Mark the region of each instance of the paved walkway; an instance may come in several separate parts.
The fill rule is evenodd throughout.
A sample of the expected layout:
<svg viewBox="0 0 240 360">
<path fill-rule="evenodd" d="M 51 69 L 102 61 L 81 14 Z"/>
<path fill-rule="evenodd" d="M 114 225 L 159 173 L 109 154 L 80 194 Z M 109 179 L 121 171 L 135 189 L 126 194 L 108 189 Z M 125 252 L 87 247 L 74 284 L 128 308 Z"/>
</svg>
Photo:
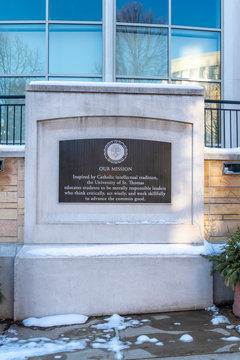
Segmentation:
<svg viewBox="0 0 240 360">
<path fill-rule="evenodd" d="M 125 316 L 120 321 L 119 329 L 111 325 L 111 321 L 104 318 L 91 318 L 83 325 L 66 326 L 44 329 L 23 327 L 20 323 L 0 322 L 0 360 L 25 359 L 59 359 L 63 360 L 96 359 L 122 359 L 131 360 L 135 359 L 188 360 L 240 360 L 240 335 L 237 328 L 240 323 L 240 319 L 236 319 L 229 308 L 222 308 L 219 313 L 205 310 Z M 224 323 L 225 317 L 229 318 L 229 323 Z M 215 319 L 216 326 L 212 324 L 211 319 Z"/>
</svg>

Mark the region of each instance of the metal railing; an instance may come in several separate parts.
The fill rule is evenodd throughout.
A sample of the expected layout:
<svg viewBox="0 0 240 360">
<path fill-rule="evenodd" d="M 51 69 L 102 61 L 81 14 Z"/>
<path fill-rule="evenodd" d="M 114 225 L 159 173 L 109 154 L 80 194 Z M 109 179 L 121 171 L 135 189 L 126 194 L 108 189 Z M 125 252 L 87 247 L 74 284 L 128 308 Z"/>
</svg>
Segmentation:
<svg viewBox="0 0 240 360">
<path fill-rule="evenodd" d="M 204 122 L 205 132 L 205 146 L 209 147 L 224 148 L 229 148 L 240 147 L 240 102 L 238 101 L 209 100 L 205 100 L 205 118 Z"/>
<path fill-rule="evenodd" d="M 0 145 L 20 145 L 25 144 L 25 95 L 5 95 L 0 97 Z"/>
<path fill-rule="evenodd" d="M 240 147 L 240 101 L 205 100 L 205 118 L 204 122 L 205 134 L 204 142 L 206 147 L 227 148 Z M 20 145 L 25 144 L 25 95 L 6 95 L 4 96 L 0 96 L 0 145 Z"/>
</svg>

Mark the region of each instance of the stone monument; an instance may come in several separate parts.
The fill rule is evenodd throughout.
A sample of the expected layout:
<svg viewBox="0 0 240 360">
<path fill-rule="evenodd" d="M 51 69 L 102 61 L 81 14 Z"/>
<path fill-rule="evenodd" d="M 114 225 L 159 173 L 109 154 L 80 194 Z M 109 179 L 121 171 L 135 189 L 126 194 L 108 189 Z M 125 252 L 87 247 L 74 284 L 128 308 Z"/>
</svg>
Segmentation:
<svg viewBox="0 0 240 360">
<path fill-rule="evenodd" d="M 137 313 L 202 308 L 212 304 L 212 286 L 208 262 L 200 256 L 202 250 L 203 218 L 203 145 L 204 101 L 202 88 L 171 85 L 142 84 L 32 82 L 26 89 L 26 165 L 24 245 L 15 260 L 15 319 L 21 319 L 31 316 L 40 316 L 69 313 L 92 315 Z"/>
</svg>

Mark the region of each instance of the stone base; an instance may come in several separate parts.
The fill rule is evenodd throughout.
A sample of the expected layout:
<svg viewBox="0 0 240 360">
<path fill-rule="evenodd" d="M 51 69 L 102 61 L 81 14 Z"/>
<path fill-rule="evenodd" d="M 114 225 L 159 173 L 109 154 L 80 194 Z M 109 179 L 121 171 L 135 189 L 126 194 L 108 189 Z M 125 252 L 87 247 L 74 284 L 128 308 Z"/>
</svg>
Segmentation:
<svg viewBox="0 0 240 360">
<path fill-rule="evenodd" d="M 25 245 L 16 257 L 15 266 L 15 303 L 14 314 L 15 320 L 20 320 L 31 316 L 40 317 L 48 315 L 71 313 L 79 313 L 87 315 L 107 315 L 115 313 L 123 314 L 140 313 L 147 313 L 176 310 L 193 309 L 200 309 L 212 305 L 213 298 L 212 289 L 212 278 L 210 274 L 210 263 L 199 255 L 181 255 L 172 253 L 168 255 L 155 254 L 127 255 L 111 255 L 102 253 L 98 256 L 81 256 L 81 249 L 86 249 L 86 246 L 76 246 L 72 247 L 66 246 L 31 246 Z M 122 245 L 126 250 L 129 245 Z M 97 246 L 101 249 L 101 245 Z"/>
<path fill-rule="evenodd" d="M 13 319 L 13 293 L 14 293 L 13 289 L 14 259 L 17 252 L 22 245 L 2 243 L 0 246 L 0 278 L 1 290 L 5 298 L 0 307 L 0 319 Z"/>
</svg>

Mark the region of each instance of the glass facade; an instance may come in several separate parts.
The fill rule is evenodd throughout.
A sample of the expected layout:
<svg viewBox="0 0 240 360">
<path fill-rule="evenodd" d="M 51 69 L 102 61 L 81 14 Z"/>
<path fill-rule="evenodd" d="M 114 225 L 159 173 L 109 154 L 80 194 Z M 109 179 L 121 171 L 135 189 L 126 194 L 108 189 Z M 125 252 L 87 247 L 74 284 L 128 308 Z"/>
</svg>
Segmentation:
<svg viewBox="0 0 240 360">
<path fill-rule="evenodd" d="M 205 97 L 220 98 L 221 85 L 221 0 L 204 0 L 198 1 L 188 0 L 138 1 L 116 0 L 117 6 L 116 19 L 117 23 L 116 32 L 116 81 L 130 80 L 135 81 L 147 81 L 191 84 L 195 83 L 204 87 L 205 91 Z"/>
<path fill-rule="evenodd" d="M 3 95 L 24 93 L 24 85 L 33 79 L 40 79 L 47 80 L 141 82 L 200 84 L 206 89 L 205 97 L 220 98 L 221 88 L 221 0 L 134 0 L 94 0 L 87 2 L 83 0 L 12 0 L 3 2 L 0 14 L 0 90 Z M 108 21 L 111 16 L 113 21 Z"/>
</svg>

